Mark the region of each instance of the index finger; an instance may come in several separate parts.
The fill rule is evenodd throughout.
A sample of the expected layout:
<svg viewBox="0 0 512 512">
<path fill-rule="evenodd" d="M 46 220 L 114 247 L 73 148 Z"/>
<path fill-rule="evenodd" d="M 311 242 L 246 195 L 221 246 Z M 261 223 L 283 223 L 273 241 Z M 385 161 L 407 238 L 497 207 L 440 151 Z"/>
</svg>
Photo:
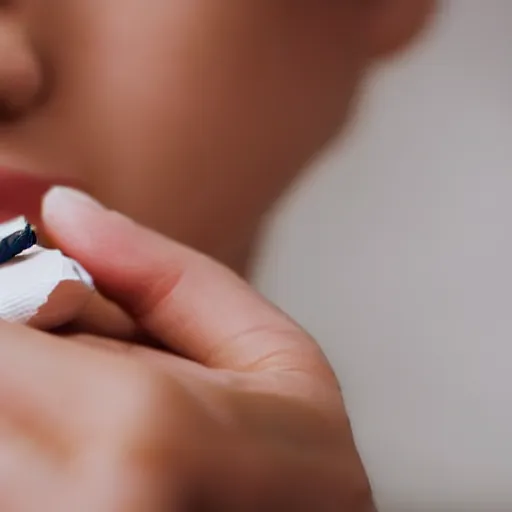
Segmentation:
<svg viewBox="0 0 512 512">
<path fill-rule="evenodd" d="M 67 254 L 79 261 L 91 273 L 102 292 L 120 305 L 135 318 L 140 325 L 174 351 L 209 367 L 246 371 L 277 369 L 308 371 L 332 377 L 332 372 L 316 342 L 288 317 L 261 297 L 244 281 L 222 265 L 201 254 L 138 225 L 121 214 L 107 210 L 85 194 L 74 190 L 58 187 L 49 192 L 43 203 L 43 218 L 47 232 Z"/>
</svg>

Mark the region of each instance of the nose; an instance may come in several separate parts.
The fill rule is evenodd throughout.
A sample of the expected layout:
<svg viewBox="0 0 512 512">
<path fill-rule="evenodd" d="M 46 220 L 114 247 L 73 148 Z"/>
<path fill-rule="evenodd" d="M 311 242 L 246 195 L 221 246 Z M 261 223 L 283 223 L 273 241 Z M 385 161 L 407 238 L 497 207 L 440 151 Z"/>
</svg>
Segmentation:
<svg viewBox="0 0 512 512">
<path fill-rule="evenodd" d="M 0 123 L 25 116 L 40 99 L 43 88 L 43 76 L 41 63 L 26 31 L 23 26 L 9 10 L 3 11 L 3 0 L 0 0 Z"/>
</svg>

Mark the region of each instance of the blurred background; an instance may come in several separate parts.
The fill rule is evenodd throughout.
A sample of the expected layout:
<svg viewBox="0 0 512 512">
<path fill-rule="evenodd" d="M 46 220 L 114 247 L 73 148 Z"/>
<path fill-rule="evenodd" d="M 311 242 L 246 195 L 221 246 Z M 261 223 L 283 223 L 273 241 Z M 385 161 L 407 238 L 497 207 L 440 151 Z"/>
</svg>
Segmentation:
<svg viewBox="0 0 512 512">
<path fill-rule="evenodd" d="M 261 251 L 257 280 L 258 288 L 297 319 L 318 338 L 335 367 L 341 381 L 359 447 L 368 469 L 381 512 L 423 511 L 508 512 L 512 510 L 512 112 L 512 0 L 448 0 L 431 32 L 415 49 L 379 71 L 370 84 L 350 136 L 323 156 L 293 193 L 282 204 Z"/>
</svg>

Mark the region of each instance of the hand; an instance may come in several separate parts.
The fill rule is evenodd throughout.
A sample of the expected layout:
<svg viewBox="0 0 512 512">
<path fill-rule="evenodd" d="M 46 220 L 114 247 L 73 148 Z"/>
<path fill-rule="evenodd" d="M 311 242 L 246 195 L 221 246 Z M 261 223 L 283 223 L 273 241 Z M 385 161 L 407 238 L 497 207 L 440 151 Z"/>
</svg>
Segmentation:
<svg viewBox="0 0 512 512">
<path fill-rule="evenodd" d="M 59 511 L 132 512 L 205 510 L 278 511 L 286 510 L 367 512 L 372 509 L 368 482 L 356 449 L 335 377 L 315 342 L 288 318 L 253 292 L 247 284 L 223 267 L 204 256 L 150 232 L 118 214 L 106 210 L 77 193 L 56 189 L 46 198 L 43 215 L 48 232 L 61 248 L 90 270 L 103 294 L 121 306 L 141 329 L 167 348 L 168 352 L 90 335 L 74 336 L 71 340 L 13 325 L 0 325 L 0 511 Z"/>
</svg>

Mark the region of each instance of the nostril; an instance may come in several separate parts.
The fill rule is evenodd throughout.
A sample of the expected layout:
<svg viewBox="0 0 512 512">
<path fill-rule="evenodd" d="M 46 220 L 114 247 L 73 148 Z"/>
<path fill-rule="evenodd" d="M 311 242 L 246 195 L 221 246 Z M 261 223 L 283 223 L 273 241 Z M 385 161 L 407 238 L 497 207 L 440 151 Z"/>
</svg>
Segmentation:
<svg viewBox="0 0 512 512">
<path fill-rule="evenodd" d="M 13 122 L 18 120 L 23 117 L 23 110 L 18 108 L 10 102 L 8 100 L 4 100 L 0 98 L 0 123 Z"/>
<path fill-rule="evenodd" d="M 15 0 L 0 0 L 0 9 L 2 8 L 6 8 L 13 7 L 14 1 Z"/>
<path fill-rule="evenodd" d="M 31 59 L 28 55 L 20 56 L 13 55 L 9 61 L 0 62 L 0 102 L 5 102 L 11 105 L 15 109 L 23 108 L 31 104 L 41 89 L 41 74 L 39 70 L 39 66 L 35 59 Z"/>
<path fill-rule="evenodd" d="M 13 23 L 6 22 L 1 24 L 0 35 L 0 119 L 4 121 L 14 119 L 26 114 L 40 99 L 43 88 L 43 75 L 41 59 L 26 36 L 21 27 Z"/>
</svg>

